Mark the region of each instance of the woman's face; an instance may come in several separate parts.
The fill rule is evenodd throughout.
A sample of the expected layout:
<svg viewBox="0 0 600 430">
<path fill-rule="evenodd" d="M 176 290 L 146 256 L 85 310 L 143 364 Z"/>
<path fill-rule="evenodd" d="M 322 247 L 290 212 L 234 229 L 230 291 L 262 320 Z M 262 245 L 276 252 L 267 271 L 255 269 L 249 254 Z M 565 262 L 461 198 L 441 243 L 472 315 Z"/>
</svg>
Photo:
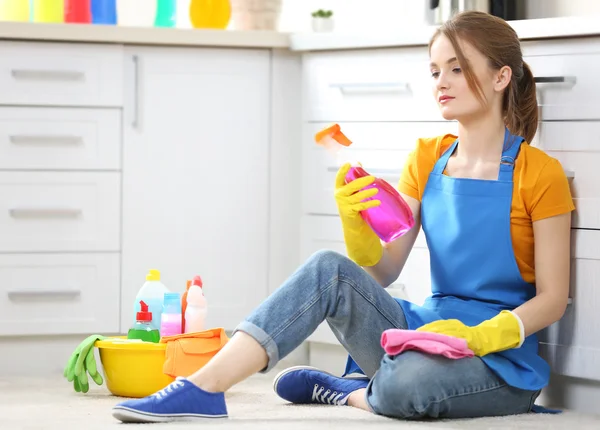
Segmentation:
<svg viewBox="0 0 600 430">
<path fill-rule="evenodd" d="M 502 96 L 503 87 L 499 85 L 498 77 L 499 71 L 494 71 L 489 65 L 488 59 L 468 43 L 459 41 L 464 56 L 480 84 L 487 103 L 486 105 L 482 105 L 481 101 L 469 87 L 465 76 L 458 62 L 455 51 L 450 41 L 443 35 L 439 35 L 432 45 L 430 51 L 430 67 L 432 83 L 432 91 L 444 119 L 464 122 L 470 119 L 479 117 L 487 112 L 493 104 L 495 99 Z"/>
</svg>

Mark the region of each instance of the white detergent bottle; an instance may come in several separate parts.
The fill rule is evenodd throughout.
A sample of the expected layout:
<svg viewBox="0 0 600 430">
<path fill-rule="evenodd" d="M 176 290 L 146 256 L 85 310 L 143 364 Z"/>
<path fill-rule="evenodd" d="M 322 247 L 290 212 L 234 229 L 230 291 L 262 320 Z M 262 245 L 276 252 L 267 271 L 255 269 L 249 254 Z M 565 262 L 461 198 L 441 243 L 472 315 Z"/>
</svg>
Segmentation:
<svg viewBox="0 0 600 430">
<path fill-rule="evenodd" d="M 152 313 L 152 325 L 155 327 L 161 327 L 161 316 L 163 309 L 164 294 L 170 292 L 166 286 L 160 281 L 160 272 L 152 268 L 146 276 L 146 281 L 136 295 L 133 317 L 140 311 L 140 301 L 142 301 L 148 305 L 148 309 L 147 311 Z"/>
<path fill-rule="evenodd" d="M 187 305 L 185 313 L 185 333 L 191 333 L 200 332 L 206 330 L 205 324 L 207 312 L 207 302 L 203 293 L 201 277 L 196 276 L 193 281 L 187 293 Z"/>
<path fill-rule="evenodd" d="M 139 26 L 146 27 L 152 27 L 155 21 L 157 12 L 157 0 L 118 0 L 116 5 L 117 7 L 117 18 L 119 26 L 130 26 L 135 27 Z"/>
</svg>

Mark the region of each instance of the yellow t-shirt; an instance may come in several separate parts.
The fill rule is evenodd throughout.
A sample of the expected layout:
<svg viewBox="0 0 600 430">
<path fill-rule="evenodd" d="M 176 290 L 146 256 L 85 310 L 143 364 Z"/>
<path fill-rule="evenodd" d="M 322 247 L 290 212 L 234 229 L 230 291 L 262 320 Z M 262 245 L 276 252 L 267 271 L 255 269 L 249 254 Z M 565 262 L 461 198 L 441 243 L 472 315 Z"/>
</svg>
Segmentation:
<svg viewBox="0 0 600 430">
<path fill-rule="evenodd" d="M 511 234 L 514 252 L 519 269 L 524 280 L 531 283 L 535 283 L 533 222 L 542 219 L 570 212 L 575 209 L 570 191 L 568 180 L 559 161 L 540 150 L 523 142 L 516 160 L 513 179 L 514 183 L 511 212 Z M 437 160 L 456 140 L 456 136 L 448 134 L 443 136 L 419 139 L 415 149 L 410 153 L 399 182 L 399 191 L 420 201 L 423 195 L 428 178 Z"/>
</svg>

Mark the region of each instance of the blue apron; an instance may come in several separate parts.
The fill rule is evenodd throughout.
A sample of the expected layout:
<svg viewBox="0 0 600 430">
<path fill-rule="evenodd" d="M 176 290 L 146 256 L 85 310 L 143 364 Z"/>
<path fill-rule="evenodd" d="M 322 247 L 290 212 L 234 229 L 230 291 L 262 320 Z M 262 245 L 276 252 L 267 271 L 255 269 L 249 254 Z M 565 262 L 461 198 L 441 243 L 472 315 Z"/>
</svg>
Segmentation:
<svg viewBox="0 0 600 430">
<path fill-rule="evenodd" d="M 522 277 L 516 261 L 512 245 L 510 216 L 513 190 L 513 167 L 524 138 L 512 135 L 506 130 L 504 147 L 497 181 L 450 177 L 443 174 L 448 160 L 458 146 L 458 138 L 453 144 L 437 161 L 430 175 L 422 198 L 421 211 L 422 225 L 430 253 L 432 292 L 422 306 L 400 299 L 396 299 L 404 312 L 409 329 L 413 330 L 433 321 L 444 319 L 457 319 L 471 327 L 495 316 L 502 310 L 512 310 L 535 296 L 536 290 L 534 285 L 526 282 Z M 550 367 L 538 354 L 538 340 L 536 335 L 529 335 L 521 347 L 480 357 L 489 368 L 509 385 L 526 390 L 539 390 L 549 383 Z M 349 356 L 345 373 L 364 373 Z"/>
</svg>

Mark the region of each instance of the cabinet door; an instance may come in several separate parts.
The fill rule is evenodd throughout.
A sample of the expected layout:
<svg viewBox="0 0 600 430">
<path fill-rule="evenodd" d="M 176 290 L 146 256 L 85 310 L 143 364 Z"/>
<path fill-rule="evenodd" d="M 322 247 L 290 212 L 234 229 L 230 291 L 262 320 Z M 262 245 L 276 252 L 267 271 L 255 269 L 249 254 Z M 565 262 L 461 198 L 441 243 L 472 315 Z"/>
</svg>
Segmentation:
<svg viewBox="0 0 600 430">
<path fill-rule="evenodd" d="M 123 178 L 122 310 L 121 331 L 126 330 L 131 323 L 134 299 L 149 269 L 160 269 L 163 283 L 172 291 L 184 292 L 186 280 L 197 274 L 202 277 L 208 304 L 207 326 L 231 329 L 267 296 L 268 253 L 269 59 L 269 51 L 251 50 L 140 47 L 130 49 L 126 55 L 127 100 L 124 127 Z"/>
</svg>

